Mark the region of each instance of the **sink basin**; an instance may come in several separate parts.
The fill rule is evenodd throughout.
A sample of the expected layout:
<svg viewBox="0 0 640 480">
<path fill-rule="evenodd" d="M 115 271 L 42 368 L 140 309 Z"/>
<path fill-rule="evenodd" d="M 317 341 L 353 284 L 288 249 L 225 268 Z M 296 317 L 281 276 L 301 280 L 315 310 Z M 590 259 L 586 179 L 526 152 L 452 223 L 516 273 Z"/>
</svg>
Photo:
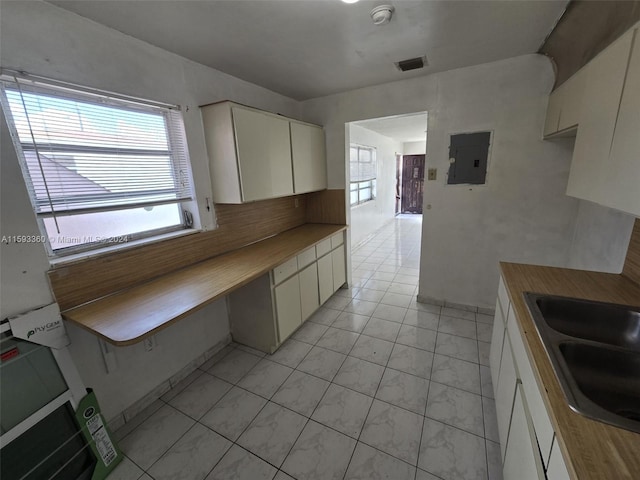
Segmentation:
<svg viewBox="0 0 640 480">
<path fill-rule="evenodd" d="M 631 307 L 555 296 L 537 296 L 535 301 L 545 322 L 553 329 L 570 336 L 576 337 L 631 349 L 640 352 L 640 308 L 636 310 Z"/>
<path fill-rule="evenodd" d="M 524 296 L 541 340 L 545 347 L 555 373 L 570 407 L 577 412 L 594 419 L 640 433 L 640 308 L 526 292 Z"/>
<path fill-rule="evenodd" d="M 599 347 L 592 345 L 572 342 L 559 344 L 559 349 L 569 371 L 582 394 L 597 405 L 609 412 L 633 421 L 640 422 L 640 354 L 632 352 Z"/>
</svg>

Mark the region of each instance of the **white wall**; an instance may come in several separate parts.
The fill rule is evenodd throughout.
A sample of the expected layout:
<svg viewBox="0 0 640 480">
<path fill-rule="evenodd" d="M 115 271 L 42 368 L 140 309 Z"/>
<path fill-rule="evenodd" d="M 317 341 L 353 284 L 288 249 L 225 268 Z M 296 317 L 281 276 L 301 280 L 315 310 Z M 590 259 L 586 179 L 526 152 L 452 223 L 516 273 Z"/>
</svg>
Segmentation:
<svg viewBox="0 0 640 480">
<path fill-rule="evenodd" d="M 428 166 L 438 168 L 438 181 L 426 183 L 425 203 L 434 207 L 425 213 L 420 294 L 426 296 L 482 306 L 493 306 L 497 287 L 497 260 L 552 264 L 585 264 L 591 253 L 606 256 L 600 268 L 618 268 L 631 221 L 606 211 L 598 212 L 564 195 L 571 150 L 562 143 L 540 141 L 548 93 L 554 81 L 548 59 L 534 55 L 343 93 L 300 103 L 154 47 L 43 2 L 2 2 L 0 21 L 2 66 L 121 93 L 184 106 L 186 132 L 193 166 L 197 198 L 206 228 L 214 223 L 203 206 L 210 187 L 202 125 L 197 105 L 228 99 L 294 117 L 303 112 L 305 119 L 326 125 L 329 181 L 330 188 L 346 188 L 345 146 L 348 139 L 344 126 L 347 122 L 429 110 Z M 229 334 L 225 306 L 218 301 L 158 334 L 159 348 L 146 354 L 139 345 L 116 350 L 120 371 L 106 375 L 94 335 L 70 326 L 71 351 L 86 384 L 95 388 L 107 418 L 131 404 Z M 49 266 L 41 244 L 1 245 L 1 318 L 52 301 L 45 274 Z M 487 187 L 446 187 L 443 182 L 447 166 L 447 134 L 490 128 L 495 134 Z M 38 230 L 7 131 L 2 124 L 1 176 L 1 235 L 38 234 Z"/>
<path fill-rule="evenodd" d="M 627 214 L 586 201 L 580 201 L 579 211 L 576 220 L 574 234 L 570 252 L 568 264 L 569 268 L 617 273 L 621 272 L 624 264 L 624 260 L 631 235 L 635 219 L 632 215 Z"/>
<path fill-rule="evenodd" d="M 377 168 L 377 198 L 373 200 L 352 208 L 350 225 L 351 235 L 351 245 L 356 246 L 372 233 L 394 218 L 395 214 L 395 194 L 396 174 L 395 169 L 396 153 L 402 153 L 402 144 L 392 139 L 355 124 L 349 124 L 349 142 L 376 148 Z"/>
<path fill-rule="evenodd" d="M 297 116 L 298 102 L 162 50 L 44 2 L 2 2 L 0 23 L 1 61 L 2 66 L 56 79 L 157 101 L 182 105 L 197 197 L 205 227 L 213 225 L 213 219 L 204 208 L 206 196 L 211 197 L 207 158 L 199 105 L 229 99 L 293 117 Z M 86 385 L 95 389 L 106 417 L 111 417 L 133 403 L 229 335 L 228 319 L 224 303 L 216 302 L 160 333 L 158 349 L 145 353 L 141 345 L 116 349 L 119 371 L 106 375 L 96 338 L 91 334 L 69 325 L 69 332 L 72 339 L 71 352 Z M 0 254 L 2 261 L 0 319 L 53 301 L 45 274 L 49 266 L 43 246 L 39 244 L 2 244 Z M 1 172 L 2 211 L 1 235 L 39 234 L 13 148 L 3 121 L 2 129 Z"/>
<path fill-rule="evenodd" d="M 426 141 L 417 141 L 413 142 L 403 142 L 403 155 L 420 155 L 426 153 Z"/>
<path fill-rule="evenodd" d="M 553 70 L 548 59 L 537 54 L 371 87 L 303 102 L 303 113 L 309 121 L 324 123 L 327 133 L 329 180 L 332 187 L 344 187 L 344 122 L 422 111 L 429 112 L 427 156 L 427 167 L 438 168 L 438 180 L 425 183 L 424 203 L 432 207 L 424 210 L 420 285 L 419 293 L 422 297 L 480 306 L 494 306 L 498 280 L 498 264 L 499 260 L 552 265 L 566 265 L 579 203 L 564 194 L 570 162 L 570 148 L 567 144 L 541 141 L 541 135 L 548 95 L 553 83 Z M 487 186 L 445 186 L 448 163 L 449 134 L 487 130 L 494 131 Z"/>
</svg>

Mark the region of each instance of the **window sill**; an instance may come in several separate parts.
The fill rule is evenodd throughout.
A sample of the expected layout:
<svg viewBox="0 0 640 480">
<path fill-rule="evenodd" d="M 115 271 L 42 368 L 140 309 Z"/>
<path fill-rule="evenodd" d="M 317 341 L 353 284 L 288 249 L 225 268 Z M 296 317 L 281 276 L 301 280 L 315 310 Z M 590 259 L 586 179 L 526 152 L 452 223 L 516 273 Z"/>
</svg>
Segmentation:
<svg viewBox="0 0 640 480">
<path fill-rule="evenodd" d="M 155 243 L 166 240 L 191 235 L 202 231 L 198 229 L 181 229 L 176 231 L 166 233 L 150 237 L 143 238 L 120 244 L 112 245 L 105 247 L 63 256 L 55 257 L 50 257 L 49 262 L 52 267 L 63 266 L 63 265 L 85 260 L 99 257 L 103 255 L 119 252 L 132 248 Z"/>
<path fill-rule="evenodd" d="M 350 207 L 353 211 L 353 209 L 357 209 L 358 207 L 362 207 L 368 205 L 374 204 L 376 203 L 376 199 L 372 199 L 355 205 L 351 205 Z"/>
</svg>

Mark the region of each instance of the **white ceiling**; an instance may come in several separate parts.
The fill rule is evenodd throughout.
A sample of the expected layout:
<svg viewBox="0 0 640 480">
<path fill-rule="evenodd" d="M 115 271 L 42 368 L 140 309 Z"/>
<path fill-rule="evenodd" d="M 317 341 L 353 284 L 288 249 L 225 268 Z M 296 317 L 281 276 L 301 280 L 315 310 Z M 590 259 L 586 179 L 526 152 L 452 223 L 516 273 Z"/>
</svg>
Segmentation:
<svg viewBox="0 0 640 480">
<path fill-rule="evenodd" d="M 93 0 L 48 0 L 53 4 L 190 59 L 296 99 L 302 100 L 362 87 L 536 52 L 566 7 L 568 0 L 459 1 L 455 0 L 364 0 L 350 5 L 337 0 Z M 368 13 L 373 7 L 385 3 L 394 4 L 395 12 L 390 25 L 374 26 Z M 404 73 L 396 69 L 394 62 L 423 55 L 427 56 L 428 68 Z"/>
<path fill-rule="evenodd" d="M 426 141 L 427 122 L 428 116 L 426 112 L 425 113 L 386 117 L 354 122 L 354 124 L 375 132 L 403 143 L 405 142 Z"/>
</svg>

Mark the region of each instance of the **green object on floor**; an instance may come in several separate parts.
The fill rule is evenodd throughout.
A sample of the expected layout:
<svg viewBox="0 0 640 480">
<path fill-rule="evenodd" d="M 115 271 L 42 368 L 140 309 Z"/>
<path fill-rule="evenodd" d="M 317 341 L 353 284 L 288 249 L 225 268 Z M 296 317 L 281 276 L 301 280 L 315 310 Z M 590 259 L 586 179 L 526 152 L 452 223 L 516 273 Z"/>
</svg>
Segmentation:
<svg viewBox="0 0 640 480">
<path fill-rule="evenodd" d="M 97 462 L 91 480 L 103 480 L 110 474 L 123 459 L 123 454 L 115 443 L 103 417 L 100 412 L 100 408 L 95 394 L 92 389 L 87 389 L 88 393 L 80 402 L 76 411 L 76 418 L 80 425 L 83 434 L 90 446 L 97 460 Z"/>
</svg>

